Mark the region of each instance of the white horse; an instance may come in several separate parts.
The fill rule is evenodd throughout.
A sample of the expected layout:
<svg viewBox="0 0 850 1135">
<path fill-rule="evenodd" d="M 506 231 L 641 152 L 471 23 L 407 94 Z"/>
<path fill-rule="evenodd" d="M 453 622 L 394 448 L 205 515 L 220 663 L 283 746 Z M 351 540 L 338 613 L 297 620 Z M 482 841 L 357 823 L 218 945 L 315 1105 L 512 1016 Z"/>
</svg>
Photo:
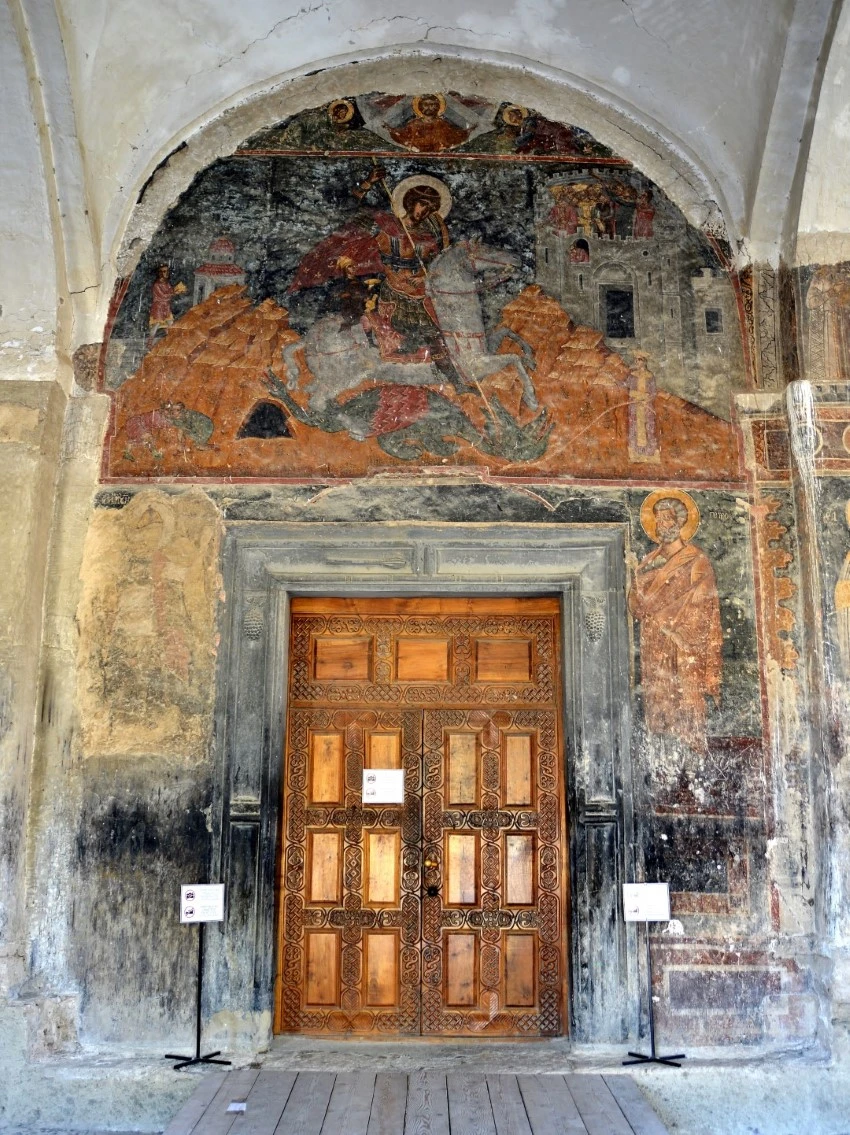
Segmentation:
<svg viewBox="0 0 850 1135">
<path fill-rule="evenodd" d="M 520 266 L 518 256 L 472 241 L 459 241 L 436 256 L 428 270 L 426 285 L 451 362 L 461 379 L 473 388 L 489 375 L 513 366 L 523 386 L 522 399 L 531 410 L 539 405 L 527 367 L 533 355 L 530 347 L 512 330 L 502 327 L 488 340 L 483 320 L 476 276 L 494 271 L 500 274 L 499 283 Z M 297 385 L 298 367 L 293 355 L 303 346 L 305 361 L 315 380 L 306 386 L 311 410 L 323 410 L 328 402 L 370 378 L 378 382 L 420 386 L 445 384 L 446 376 L 432 362 L 410 363 L 383 359 L 359 322 L 349 325 L 337 314 L 320 318 L 298 342 L 287 345 L 282 352 L 287 372 L 287 387 L 293 391 Z M 506 337 L 520 344 L 524 358 L 496 353 L 496 349 Z"/>
</svg>

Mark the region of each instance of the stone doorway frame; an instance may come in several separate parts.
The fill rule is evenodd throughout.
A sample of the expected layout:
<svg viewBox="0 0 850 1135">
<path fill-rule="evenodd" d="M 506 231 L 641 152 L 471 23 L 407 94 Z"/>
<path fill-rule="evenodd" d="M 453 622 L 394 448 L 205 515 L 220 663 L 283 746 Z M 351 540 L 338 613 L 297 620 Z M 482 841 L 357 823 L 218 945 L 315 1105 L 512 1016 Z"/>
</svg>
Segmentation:
<svg viewBox="0 0 850 1135">
<path fill-rule="evenodd" d="M 226 921 L 209 928 L 205 985 L 211 1029 L 232 1047 L 263 1048 L 270 1041 L 274 978 L 275 890 L 285 732 L 289 634 L 289 599 L 294 596 L 488 596 L 559 595 L 562 613 L 562 702 L 571 903 L 569 1025 L 572 1041 L 616 1044 L 638 1034 L 636 935 L 622 919 L 621 884 L 634 879 L 634 797 L 629 750 L 630 656 L 625 594 L 625 526 L 504 523 L 241 523 L 228 524 L 224 553 L 225 611 L 221 628 L 212 816 L 213 850 L 210 879 L 226 884 Z"/>
</svg>

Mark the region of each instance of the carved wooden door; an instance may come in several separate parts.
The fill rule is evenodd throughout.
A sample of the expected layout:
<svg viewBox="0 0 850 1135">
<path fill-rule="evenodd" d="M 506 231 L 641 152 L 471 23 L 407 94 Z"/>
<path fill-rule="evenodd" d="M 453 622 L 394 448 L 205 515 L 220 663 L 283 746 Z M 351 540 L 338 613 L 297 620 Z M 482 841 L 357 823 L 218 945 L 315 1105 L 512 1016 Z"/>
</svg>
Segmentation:
<svg viewBox="0 0 850 1135">
<path fill-rule="evenodd" d="M 555 600 L 295 600 L 293 604 L 281 867 L 275 1027 L 279 1031 L 407 1035 L 542 1036 L 566 1032 L 565 1010 L 567 914 L 564 797 L 558 713 L 558 608 Z M 363 771 L 382 768 L 403 769 L 404 804 L 369 804 L 362 802 Z"/>
</svg>

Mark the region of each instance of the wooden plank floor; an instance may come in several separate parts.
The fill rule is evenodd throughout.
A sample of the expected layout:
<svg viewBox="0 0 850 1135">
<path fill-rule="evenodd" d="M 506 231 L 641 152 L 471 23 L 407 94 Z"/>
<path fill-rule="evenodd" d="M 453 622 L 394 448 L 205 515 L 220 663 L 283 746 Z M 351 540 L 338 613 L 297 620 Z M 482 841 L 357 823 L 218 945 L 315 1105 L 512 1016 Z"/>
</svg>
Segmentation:
<svg viewBox="0 0 850 1135">
<path fill-rule="evenodd" d="M 209 1074 L 166 1130 L 164 1135 L 669 1135 L 629 1075 L 521 1075 L 466 1073 L 289 1072 L 272 1070 L 247 1069 Z"/>
</svg>

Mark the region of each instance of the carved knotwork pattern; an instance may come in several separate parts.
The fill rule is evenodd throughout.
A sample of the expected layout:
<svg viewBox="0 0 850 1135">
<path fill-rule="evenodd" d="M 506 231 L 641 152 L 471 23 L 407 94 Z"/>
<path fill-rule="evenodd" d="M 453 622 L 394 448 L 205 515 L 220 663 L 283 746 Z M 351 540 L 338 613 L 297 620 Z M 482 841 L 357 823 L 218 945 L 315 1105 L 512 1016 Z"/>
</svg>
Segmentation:
<svg viewBox="0 0 850 1135">
<path fill-rule="evenodd" d="M 292 621 L 292 646 L 290 668 L 290 691 L 293 702 L 346 702 L 354 704 L 401 703 L 420 706 L 455 704 L 534 704 L 553 703 L 556 695 L 553 657 L 555 639 L 554 620 L 549 617 L 451 617 L 379 616 L 374 617 L 295 615 Z M 474 641 L 481 637 L 506 638 L 528 638 L 535 644 L 532 681 L 485 684 L 475 681 Z M 424 637 L 445 636 L 451 640 L 451 656 L 447 682 L 423 684 L 394 679 L 393 643 L 396 637 Z M 361 682 L 315 680 L 312 670 L 316 637 L 362 637 L 371 640 L 371 679 Z"/>
<path fill-rule="evenodd" d="M 280 1002 L 283 1028 L 311 1032 L 419 1032 L 419 985 L 420 889 L 419 885 L 420 831 L 419 806 L 421 724 L 418 712 L 387 710 L 292 710 L 289 716 L 283 861 L 283 949 Z M 366 729 L 402 732 L 402 765 L 410 792 L 405 806 L 372 807 L 361 804 Z M 364 1008 L 363 933 L 379 929 L 398 930 L 404 943 L 399 1009 L 384 1010 Z M 400 830 L 403 864 L 399 907 L 363 907 L 363 829 Z M 305 930 L 334 929 L 339 935 L 339 1010 L 308 1009 L 304 1003 L 306 975 Z M 345 801 L 337 807 L 308 804 L 310 732 L 330 730 L 344 732 Z M 306 862 L 306 834 L 309 829 L 338 830 L 343 835 L 341 904 L 306 905 L 309 868 Z M 333 623 L 340 633 L 359 633 L 359 627 L 347 621 Z"/>
<path fill-rule="evenodd" d="M 560 853 L 562 792 L 556 700 L 556 620 L 546 616 L 294 616 L 290 660 L 290 713 L 285 788 L 280 1002 L 284 1028 L 313 1032 L 419 1032 L 438 1034 L 493 1035 L 559 1035 L 562 1031 L 564 909 Z M 401 730 L 407 805 L 365 808 L 359 799 L 367 730 Z M 364 827 L 401 832 L 400 899 L 399 907 L 364 908 Z M 309 1009 L 304 1005 L 305 930 L 332 929 L 339 935 L 339 1008 Z M 399 935 L 400 1004 L 386 1010 L 365 1007 L 364 932 L 394 929 Z M 344 802 L 336 807 L 307 802 L 309 730 L 345 732 Z M 308 829 L 336 829 L 343 833 L 342 900 L 337 906 L 304 903 L 310 870 L 304 851 Z M 504 935 L 519 930 L 537 934 L 539 1005 L 526 1010 L 505 1006 Z M 481 755 L 479 792 L 475 807 L 451 805 L 444 790 L 446 732 L 451 729 L 478 733 Z M 469 907 L 444 907 L 447 870 L 445 832 L 477 832 L 480 863 L 478 902 Z M 478 1003 L 470 1009 L 446 1006 L 444 935 L 448 930 L 474 933 L 477 943 Z M 529 681 L 476 682 L 476 640 L 488 637 L 532 641 L 532 676 Z M 443 636 L 451 643 L 446 681 L 407 682 L 396 679 L 396 639 Z M 317 637 L 365 638 L 370 648 L 368 680 L 316 680 L 313 670 Z M 535 832 L 535 906 L 518 909 L 505 905 L 505 832 Z M 505 736 L 512 731 L 534 735 L 534 806 L 507 807 L 502 784 Z M 422 896 L 423 884 L 439 888 L 437 896 Z M 423 873 L 424 857 L 437 864 Z"/>
<path fill-rule="evenodd" d="M 424 825 L 427 854 L 440 862 L 434 877 L 445 888 L 448 865 L 442 861 L 442 841 L 445 831 L 480 833 L 480 897 L 475 908 L 444 907 L 438 897 L 433 915 L 428 898 L 425 902 L 423 969 L 427 977 L 423 991 L 423 1031 L 434 1034 L 499 1035 L 558 1035 L 561 1031 L 563 925 L 561 925 L 560 792 L 556 713 L 550 709 L 497 710 L 489 713 L 477 708 L 436 710 L 426 713 L 424 732 L 424 781 L 427 787 L 424 803 Z M 504 1005 L 504 933 L 517 930 L 538 931 L 538 1009 L 517 1011 Z M 477 731 L 482 754 L 480 807 L 447 806 L 443 784 L 447 735 L 453 731 Z M 476 931 L 478 938 L 479 1004 L 471 1009 L 447 1009 L 443 1001 L 445 931 Z M 516 910 L 504 906 L 504 871 L 508 868 L 501 855 L 505 831 L 535 831 L 537 908 Z M 502 803 L 501 760 L 505 735 L 513 731 L 534 734 L 536 809 L 507 807 Z"/>
</svg>

